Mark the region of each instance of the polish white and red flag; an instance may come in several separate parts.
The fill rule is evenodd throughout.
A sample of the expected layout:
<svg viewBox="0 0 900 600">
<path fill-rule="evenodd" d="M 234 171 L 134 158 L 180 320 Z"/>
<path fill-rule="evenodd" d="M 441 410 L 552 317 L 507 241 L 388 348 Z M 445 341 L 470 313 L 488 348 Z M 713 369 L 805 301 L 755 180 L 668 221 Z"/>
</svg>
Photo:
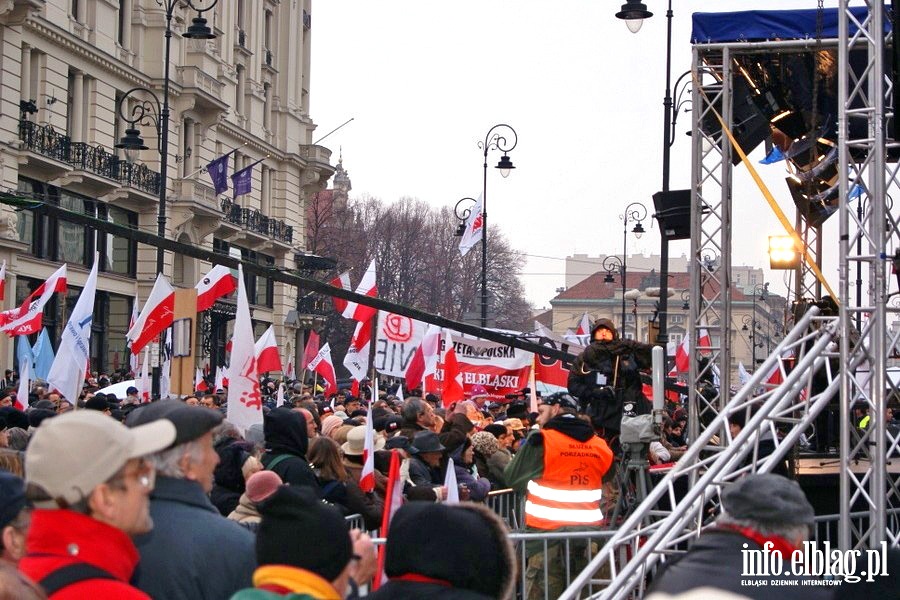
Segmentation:
<svg viewBox="0 0 900 600">
<path fill-rule="evenodd" d="M 3 301 L 5 299 L 6 267 L 6 260 L 3 260 L 2 265 L 0 265 L 0 301 Z"/>
<path fill-rule="evenodd" d="M 54 293 L 65 293 L 67 289 L 67 278 L 66 264 L 64 264 L 56 271 L 30 295 L 25 299 L 20 307 L 0 313 L 0 330 L 10 336 L 23 335 L 28 335 L 39 332 L 42 327 L 43 308 L 52 297 Z"/>
<path fill-rule="evenodd" d="M 376 262 L 372 260 L 355 291 L 358 294 L 373 297 L 377 297 Z M 359 304 L 355 302 L 348 302 L 342 313 L 342 317 L 360 321 L 366 321 L 377 315 L 377 309 Z"/>
<path fill-rule="evenodd" d="M 242 269 L 239 265 L 237 303 L 232 340 L 233 344 L 230 358 L 226 418 L 242 432 L 246 431 L 251 425 L 263 423 L 262 398 L 259 382 L 255 344 L 248 299 L 244 282 Z"/>
<path fill-rule="evenodd" d="M 688 372 L 689 368 L 690 340 L 690 336 L 686 333 L 681 343 L 676 349 L 675 356 L 675 369 L 679 372 L 684 373 Z"/>
<path fill-rule="evenodd" d="M 590 318 L 587 312 L 585 312 L 582 317 L 580 321 L 577 329 L 574 335 L 581 336 L 586 336 L 590 334 L 591 325 Z"/>
<path fill-rule="evenodd" d="M 131 372 L 134 377 L 138 377 L 140 366 L 140 358 L 138 353 L 129 353 L 129 364 Z M 129 330 L 134 326 L 139 316 L 139 301 L 136 294 L 132 304 L 132 311 L 129 323 Z"/>
<path fill-rule="evenodd" d="M 216 369 L 214 383 L 215 391 L 226 388 L 225 387 L 227 379 L 225 368 L 220 365 Z"/>
<path fill-rule="evenodd" d="M 149 348 L 144 351 L 140 380 L 140 394 L 141 402 L 144 403 L 149 402 L 151 397 L 151 383 L 149 361 Z"/>
<path fill-rule="evenodd" d="M 334 366 L 332 360 L 329 343 L 326 342 L 319 350 L 314 359 L 308 364 L 307 368 L 319 374 L 326 383 L 326 388 L 324 392 L 326 396 L 330 395 L 338 391 Z"/>
<path fill-rule="evenodd" d="M 369 365 L 369 353 L 371 342 L 373 318 L 366 321 L 357 322 L 354 333 L 343 362 L 344 365 L 350 373 L 353 379 L 357 382 L 361 381 L 365 378 Z"/>
<path fill-rule="evenodd" d="M 230 269 L 222 265 L 216 265 L 196 284 L 195 288 L 197 291 L 197 312 L 201 312 L 211 308 L 217 299 L 226 296 L 234 291 L 237 287 L 237 283 L 235 278 Z"/>
<path fill-rule="evenodd" d="M 359 487 L 363 492 L 368 493 L 374 492 L 375 488 L 375 478 L 374 455 L 375 450 L 374 439 L 374 420 L 371 415 L 371 409 L 369 414 L 365 420 L 365 431 L 362 469 L 360 473 Z M 373 377 L 373 398 L 378 399 L 378 382 L 377 377 Z"/>
<path fill-rule="evenodd" d="M 134 324 L 126 334 L 126 342 L 130 342 L 130 347 L 132 354 L 137 354 L 148 343 L 173 323 L 174 317 L 174 290 L 164 275 L 160 273 L 143 308 Z"/>
<path fill-rule="evenodd" d="M 263 373 L 271 371 L 280 371 L 282 367 L 276 338 L 273 325 L 269 327 L 255 344 L 256 362 L 257 369 L 259 373 Z"/>
<path fill-rule="evenodd" d="M 444 407 L 449 407 L 454 403 L 465 399 L 462 371 L 459 365 L 454 347 L 448 340 L 448 349 L 444 356 L 443 363 L 443 388 L 441 396 Z"/>
<path fill-rule="evenodd" d="M 351 290 L 350 271 L 345 271 L 331 281 L 331 285 L 346 290 Z M 336 311 L 342 313 L 348 305 L 348 301 L 343 299 L 332 296 L 332 300 Z"/>
<path fill-rule="evenodd" d="M 409 364 L 405 373 L 406 387 L 411 390 L 417 388 L 429 376 L 434 376 L 439 358 L 439 351 L 441 328 L 434 325 L 429 325 L 422 339 Z"/>
<path fill-rule="evenodd" d="M 309 365 L 316 357 L 320 348 L 320 337 L 318 333 L 311 329 L 308 334 L 304 352 L 302 365 L 307 368 L 305 365 Z"/>
<path fill-rule="evenodd" d="M 392 450 L 386 486 L 386 492 L 383 511 L 381 531 L 388 532 L 392 518 L 403 503 L 403 492 L 404 484 L 401 478 L 401 464 L 402 460 L 398 450 Z M 373 582 L 373 590 L 376 590 L 388 580 L 384 572 L 385 558 L 385 544 L 380 544 L 378 552 L 378 567 Z"/>
<path fill-rule="evenodd" d="M 202 373 L 201 369 L 197 368 L 195 375 L 195 385 L 194 387 L 195 391 L 208 391 L 208 385 L 205 380 Z"/>
<path fill-rule="evenodd" d="M 460 239 L 459 248 L 461 256 L 465 256 L 471 248 L 478 244 L 483 238 L 484 227 L 483 204 L 483 199 L 481 194 L 475 204 L 469 210 L 469 215 L 466 220 L 464 232 Z"/>
</svg>

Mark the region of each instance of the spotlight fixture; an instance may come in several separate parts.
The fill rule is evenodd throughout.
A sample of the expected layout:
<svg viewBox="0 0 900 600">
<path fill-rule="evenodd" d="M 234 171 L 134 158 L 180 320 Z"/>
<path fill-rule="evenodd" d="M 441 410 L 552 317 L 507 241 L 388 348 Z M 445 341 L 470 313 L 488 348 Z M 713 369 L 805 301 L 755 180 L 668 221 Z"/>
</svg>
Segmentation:
<svg viewBox="0 0 900 600">
<path fill-rule="evenodd" d="M 785 270 L 794 269 L 798 267 L 800 263 L 800 257 L 799 253 L 795 247 L 794 239 L 790 236 L 769 236 L 769 247 L 768 252 L 770 260 L 770 269 L 777 270 Z"/>
</svg>

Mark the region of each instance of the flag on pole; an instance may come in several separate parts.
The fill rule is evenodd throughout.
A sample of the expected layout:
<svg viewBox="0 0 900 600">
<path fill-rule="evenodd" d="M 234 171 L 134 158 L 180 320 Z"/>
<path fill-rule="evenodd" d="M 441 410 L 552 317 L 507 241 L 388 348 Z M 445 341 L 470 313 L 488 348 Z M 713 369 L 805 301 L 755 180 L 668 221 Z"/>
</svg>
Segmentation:
<svg viewBox="0 0 900 600">
<path fill-rule="evenodd" d="M 308 334 L 303 358 L 303 365 L 308 365 L 315 359 L 320 347 L 320 337 L 315 331 L 310 330 Z"/>
<path fill-rule="evenodd" d="M 0 301 L 5 300 L 5 290 L 6 268 L 6 260 L 3 260 L 0 266 Z"/>
<path fill-rule="evenodd" d="M 409 363 L 405 375 L 407 389 L 416 389 L 428 375 L 434 375 L 439 356 L 439 351 L 441 328 L 434 325 L 429 325 L 420 344 Z"/>
<path fill-rule="evenodd" d="M 590 318 L 587 312 L 585 312 L 580 320 L 579 325 L 574 335 L 581 336 L 590 336 L 591 325 Z"/>
<path fill-rule="evenodd" d="M 195 391 L 208 391 L 208 386 L 203 376 L 201 369 L 197 368 L 195 375 L 195 385 L 194 387 Z"/>
<path fill-rule="evenodd" d="M 470 211 L 465 223 L 465 229 L 459 244 L 459 248 L 461 256 L 465 256 L 471 248 L 478 244 L 482 240 L 483 234 L 483 198 L 479 194 L 478 201 L 468 210 Z"/>
<path fill-rule="evenodd" d="M 403 385 L 404 384 L 400 383 L 397 388 L 396 396 L 397 400 L 401 403 L 404 402 Z"/>
<path fill-rule="evenodd" d="M 140 359 L 139 354 L 135 353 L 128 352 L 130 370 L 133 377 L 138 377 L 140 365 L 139 363 Z M 132 311 L 129 324 L 129 330 L 134 326 L 139 316 L 139 301 L 137 295 L 136 295 L 132 303 Z"/>
<path fill-rule="evenodd" d="M 224 388 L 224 382 L 226 377 L 224 368 L 221 366 L 217 366 L 216 371 L 214 382 L 215 390 L 213 391 L 217 391 Z"/>
<path fill-rule="evenodd" d="M 83 385 L 85 374 L 90 356 L 90 339 L 99 264 L 99 253 L 95 253 L 93 267 L 73 309 L 62 334 L 58 351 L 47 378 L 51 387 L 55 387 L 63 397 L 75 406 Z"/>
<path fill-rule="evenodd" d="M 253 330 L 247 295 L 244 282 L 242 267 L 239 265 L 237 305 L 229 373 L 226 418 L 242 432 L 252 425 L 263 422 L 262 399 L 259 384 Z"/>
<path fill-rule="evenodd" d="M 443 362 L 443 390 L 441 395 L 444 408 L 448 407 L 454 403 L 463 400 L 465 397 L 463 386 L 462 372 L 457 361 L 455 350 L 452 345 L 448 344 L 449 348 L 446 353 Z"/>
<path fill-rule="evenodd" d="M 0 330 L 10 336 L 19 335 L 29 335 L 37 332 L 41 329 L 43 312 L 44 307 L 52 297 L 54 293 L 63 293 L 67 292 L 66 273 L 66 264 L 64 264 L 43 283 L 25 299 L 20 307 L 0 313 Z"/>
<path fill-rule="evenodd" d="M 230 269 L 222 265 L 216 265 L 196 284 L 195 288 L 197 291 L 197 312 L 202 312 L 212 307 L 217 299 L 226 296 L 231 293 L 236 289 L 237 285 L 235 278 Z"/>
<path fill-rule="evenodd" d="M 325 396 L 338 392 L 335 372 L 332 360 L 329 343 L 325 343 L 320 349 L 314 359 L 308 364 L 307 368 L 321 375 L 326 383 Z"/>
<path fill-rule="evenodd" d="M 404 483 L 401 479 L 401 458 L 398 450 L 393 450 L 391 453 L 382 518 L 381 531 L 386 536 L 389 530 L 391 521 L 394 515 L 403 503 L 403 491 Z M 378 551 L 378 566 L 373 583 L 373 590 L 377 590 L 387 580 L 384 573 L 385 555 L 385 544 L 380 544 Z"/>
<path fill-rule="evenodd" d="M 145 348 L 140 377 L 140 386 L 134 386 L 140 388 L 140 394 L 141 402 L 145 403 L 150 401 L 151 389 L 151 385 L 149 361 L 149 348 Z"/>
<path fill-rule="evenodd" d="M 209 174 L 213 184 L 216 195 L 222 194 L 228 190 L 228 178 L 227 173 L 228 171 L 229 157 L 235 151 L 233 150 L 207 164 L 206 169 Z"/>
<path fill-rule="evenodd" d="M 443 502 L 446 504 L 457 504 L 460 502 L 458 485 L 454 466 L 454 462 L 452 458 L 448 458 L 445 477 L 444 486 L 446 490 L 446 497 Z"/>
<path fill-rule="evenodd" d="M 677 347 L 675 355 L 675 366 L 678 372 L 685 373 L 689 371 L 690 338 L 690 336 L 686 333 L 683 338 L 681 344 Z"/>
<path fill-rule="evenodd" d="M 355 292 L 362 295 L 373 297 L 377 297 L 376 265 L 375 260 L 372 260 L 362 278 Z M 377 309 L 368 306 L 364 306 L 354 302 L 348 302 L 342 313 L 343 317 L 359 321 L 365 321 L 370 319 L 377 314 Z"/>
<path fill-rule="evenodd" d="M 255 166 L 263 161 L 265 159 L 259 159 L 248 166 L 234 173 L 231 177 L 233 188 L 233 194 L 235 198 L 241 195 L 252 193 L 252 182 L 253 170 Z"/>
<path fill-rule="evenodd" d="M 276 407 L 283 406 L 285 403 L 284 383 L 279 383 L 276 396 Z"/>
<path fill-rule="evenodd" d="M 273 324 L 269 327 L 255 344 L 255 350 L 257 373 L 263 373 L 271 371 L 280 371 L 282 367 L 276 338 Z"/>
<path fill-rule="evenodd" d="M 126 341 L 130 343 L 131 352 L 136 355 L 149 342 L 164 330 L 172 325 L 174 317 L 174 290 L 164 275 L 159 273 L 149 296 L 135 322 L 126 334 Z"/>
<path fill-rule="evenodd" d="M 344 359 L 343 364 L 351 374 L 354 380 L 358 382 L 365 378 L 369 364 L 369 352 L 370 348 L 373 318 L 366 321 L 361 321 L 357 322 L 354 333 Z"/>
<path fill-rule="evenodd" d="M 712 341 L 707 328 L 705 319 L 704 317 L 703 323 L 698 330 L 698 345 L 697 349 L 701 355 L 708 356 L 711 354 Z"/>
<path fill-rule="evenodd" d="M 16 364 L 19 365 L 24 361 L 31 365 L 33 364 L 34 360 L 32 348 L 28 340 L 27 336 L 21 335 L 16 338 Z"/>
<path fill-rule="evenodd" d="M 169 397 L 171 389 L 171 371 L 173 350 L 172 341 L 172 329 L 170 328 L 165 331 L 165 338 L 160 350 L 161 355 L 160 358 L 161 362 L 160 375 L 160 398 L 164 399 Z"/>
<path fill-rule="evenodd" d="M 372 416 L 371 408 L 365 420 L 365 431 L 362 469 L 360 473 L 359 487 L 363 492 L 368 493 L 374 492 L 375 486 L 375 479 L 374 454 L 375 450 L 374 439 L 374 421 Z M 373 380 L 373 398 L 378 399 L 378 385 L 377 376 Z"/>
<path fill-rule="evenodd" d="M 330 282 L 332 286 L 347 290 L 351 290 L 350 271 L 345 271 Z M 345 309 L 349 301 L 332 296 L 332 300 L 336 311 L 342 313 Z"/>
<path fill-rule="evenodd" d="M 749 382 L 750 378 L 750 374 L 746 369 L 742 361 L 738 365 L 738 371 L 739 381 L 741 386 L 745 385 Z"/>
<path fill-rule="evenodd" d="M 32 354 L 34 358 L 34 378 L 46 380 L 55 357 L 49 335 L 46 328 L 42 328 L 40 335 L 32 348 Z"/>
<path fill-rule="evenodd" d="M 28 400 L 30 388 L 31 372 L 31 365 L 29 360 L 19 361 L 19 383 L 14 407 L 19 410 L 24 411 L 28 404 Z"/>
</svg>

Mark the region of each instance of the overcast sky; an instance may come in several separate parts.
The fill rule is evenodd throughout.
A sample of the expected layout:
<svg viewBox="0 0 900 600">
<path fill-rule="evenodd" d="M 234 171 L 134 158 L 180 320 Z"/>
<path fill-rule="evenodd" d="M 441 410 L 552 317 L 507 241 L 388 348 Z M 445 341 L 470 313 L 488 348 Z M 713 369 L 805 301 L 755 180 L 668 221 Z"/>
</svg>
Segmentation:
<svg viewBox="0 0 900 600">
<path fill-rule="evenodd" d="M 654 14 L 635 35 L 614 15 L 624 0 L 463 0 L 450 3 L 417 0 L 316 0 L 313 5 L 311 116 L 317 124 L 316 140 L 351 117 L 355 120 L 320 143 L 334 150 L 332 162 L 337 163 L 339 148 L 353 184 L 352 198 L 366 194 L 390 202 L 409 195 L 439 207 L 481 193 L 483 155 L 477 144 L 494 124 L 509 123 L 518 132 L 518 146 L 509 155 L 517 167 L 505 181 L 491 168 L 486 189 L 489 233 L 499 227 L 517 249 L 529 256 L 522 278 L 528 298 L 536 308 L 546 306 L 564 281 L 564 257 L 576 252 L 592 255 L 622 252 L 622 213 L 629 202 L 640 201 L 652 210 L 652 194 L 661 188 L 662 121 L 665 75 L 666 3 L 661 0 L 643 0 Z M 733 264 L 768 266 L 767 235 L 783 232 L 744 167 L 735 168 Z M 680 0 L 674 3 L 672 82 L 691 66 L 691 14 L 727 10 L 816 8 L 816 0 L 760 0 L 752 1 Z M 682 113 L 672 154 L 671 189 L 690 186 L 690 114 Z M 784 182 L 784 165 L 757 166 L 792 221 L 793 205 Z M 659 235 L 656 223 L 639 241 L 629 234 L 628 252 L 659 253 Z M 836 256 L 822 266 L 833 288 L 838 289 Z M 689 253 L 688 239 L 670 244 L 671 257 Z M 837 240 L 837 216 L 826 222 L 824 239 Z M 773 289 L 785 293 L 781 271 L 771 276 Z M 501 154 L 489 154 L 489 165 L 495 165 Z M 750 156 L 757 161 L 764 155 L 761 147 Z M 837 6 L 836 0 L 825 0 L 826 7 Z"/>
</svg>

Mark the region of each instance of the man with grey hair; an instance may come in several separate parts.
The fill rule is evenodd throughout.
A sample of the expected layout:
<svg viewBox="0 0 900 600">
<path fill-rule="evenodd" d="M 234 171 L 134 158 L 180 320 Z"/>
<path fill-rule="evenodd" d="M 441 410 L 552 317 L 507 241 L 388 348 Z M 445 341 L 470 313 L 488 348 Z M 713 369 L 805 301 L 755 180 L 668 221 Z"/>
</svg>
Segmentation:
<svg viewBox="0 0 900 600">
<path fill-rule="evenodd" d="M 178 400 L 160 400 L 140 407 L 129 414 L 125 424 L 131 427 L 163 419 L 171 422 L 176 428 L 175 441 L 169 447 L 148 457 L 157 472 L 156 487 L 151 497 L 150 511 L 156 526 L 150 534 L 138 537 L 135 542 L 142 557 L 136 585 L 152 597 L 173 600 L 220 599 L 229 597 L 238 590 L 250 586 L 255 564 L 253 535 L 240 525 L 221 516 L 207 497 L 213 485 L 213 472 L 220 459 L 213 446 L 213 430 L 224 420 L 220 412 L 188 405 Z"/>
<path fill-rule="evenodd" d="M 435 423 L 435 418 L 434 409 L 431 404 L 417 397 L 410 397 L 405 401 L 401 410 L 401 416 L 403 419 L 403 424 L 401 430 L 401 434 L 413 441 L 416 434 L 421 431 L 432 430 Z"/>
<path fill-rule="evenodd" d="M 658 598 L 691 591 L 730 592 L 749 598 L 771 599 L 775 590 L 770 589 L 771 580 L 798 582 L 779 586 L 776 594 L 779 599 L 792 599 L 828 597 L 831 592 L 829 588 L 799 584 L 802 577 L 793 576 L 790 571 L 793 552 L 801 550 L 814 522 L 814 511 L 799 484 L 780 475 L 766 473 L 750 475 L 730 484 L 721 494 L 721 512 L 713 527 L 703 532 L 689 550 L 680 557 L 669 561 L 657 576 L 649 591 Z M 748 551 L 756 551 L 755 556 L 761 556 L 766 546 L 770 553 L 779 552 L 788 572 L 777 575 L 751 575 L 744 573 Z M 756 586 L 742 584 L 747 580 L 760 581 Z M 769 556 L 754 562 L 770 564 Z"/>
</svg>

